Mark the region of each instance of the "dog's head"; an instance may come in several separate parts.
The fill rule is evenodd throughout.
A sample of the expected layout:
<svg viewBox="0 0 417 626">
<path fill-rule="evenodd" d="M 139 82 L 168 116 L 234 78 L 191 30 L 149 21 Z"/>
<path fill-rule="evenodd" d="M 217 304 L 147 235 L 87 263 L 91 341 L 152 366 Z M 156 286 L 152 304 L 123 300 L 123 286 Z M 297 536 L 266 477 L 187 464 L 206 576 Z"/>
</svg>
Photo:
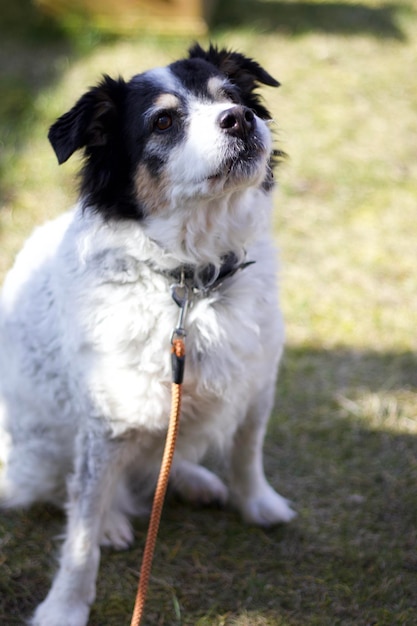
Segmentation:
<svg viewBox="0 0 417 626">
<path fill-rule="evenodd" d="M 129 82 L 104 77 L 101 83 L 87 92 L 70 111 L 57 120 L 50 130 L 49 137 L 60 163 L 64 162 L 78 149 L 84 148 L 85 163 L 82 175 L 81 191 L 84 202 L 111 218 L 141 218 L 168 210 L 189 200 L 217 196 L 253 185 L 268 187 L 271 183 L 271 136 L 267 124 L 270 116 L 255 90 L 261 83 L 276 87 L 279 83 L 254 61 L 240 54 L 212 46 L 206 51 L 196 44 L 189 52 L 189 57 L 162 68 L 155 69 L 133 77 Z"/>
</svg>

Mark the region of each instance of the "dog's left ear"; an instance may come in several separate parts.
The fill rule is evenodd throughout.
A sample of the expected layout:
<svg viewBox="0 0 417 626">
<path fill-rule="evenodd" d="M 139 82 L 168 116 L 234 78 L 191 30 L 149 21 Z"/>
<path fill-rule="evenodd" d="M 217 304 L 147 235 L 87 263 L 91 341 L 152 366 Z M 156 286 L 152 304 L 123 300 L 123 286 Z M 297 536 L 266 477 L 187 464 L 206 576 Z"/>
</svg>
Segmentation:
<svg viewBox="0 0 417 626">
<path fill-rule="evenodd" d="M 242 94 L 244 104 L 254 110 L 258 116 L 265 120 L 271 117 L 268 111 L 261 102 L 259 96 L 254 91 L 261 83 L 270 86 L 277 87 L 281 84 L 276 80 L 254 60 L 239 53 L 223 49 L 219 49 L 215 46 L 211 45 L 206 52 L 199 44 L 195 44 L 189 51 L 189 58 L 201 58 L 212 64 L 216 67 L 224 74 L 239 88 Z"/>
<path fill-rule="evenodd" d="M 81 97 L 71 110 L 60 117 L 50 128 L 48 137 L 57 156 L 59 164 L 64 163 L 76 150 L 85 147 L 87 152 L 98 150 L 108 144 L 111 133 L 117 125 L 118 109 L 121 100 L 124 95 L 126 83 L 121 79 L 114 80 L 104 75 L 102 82 L 97 86 L 91 89 Z"/>
</svg>

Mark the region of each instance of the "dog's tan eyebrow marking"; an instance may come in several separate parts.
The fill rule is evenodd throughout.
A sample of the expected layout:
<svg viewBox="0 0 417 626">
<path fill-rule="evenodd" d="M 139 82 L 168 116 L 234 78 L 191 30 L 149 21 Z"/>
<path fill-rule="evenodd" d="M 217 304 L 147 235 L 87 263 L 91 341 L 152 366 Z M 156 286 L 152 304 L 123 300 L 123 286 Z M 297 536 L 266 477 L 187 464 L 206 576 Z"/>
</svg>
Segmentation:
<svg viewBox="0 0 417 626">
<path fill-rule="evenodd" d="M 180 107 L 180 100 L 176 95 L 169 93 L 163 93 L 158 96 L 155 101 L 154 104 L 156 108 L 167 109 L 174 109 Z"/>
<path fill-rule="evenodd" d="M 222 95 L 224 89 L 227 84 L 224 79 L 217 76 L 212 76 L 208 81 L 207 86 L 207 90 L 210 95 L 215 99 Z"/>
</svg>

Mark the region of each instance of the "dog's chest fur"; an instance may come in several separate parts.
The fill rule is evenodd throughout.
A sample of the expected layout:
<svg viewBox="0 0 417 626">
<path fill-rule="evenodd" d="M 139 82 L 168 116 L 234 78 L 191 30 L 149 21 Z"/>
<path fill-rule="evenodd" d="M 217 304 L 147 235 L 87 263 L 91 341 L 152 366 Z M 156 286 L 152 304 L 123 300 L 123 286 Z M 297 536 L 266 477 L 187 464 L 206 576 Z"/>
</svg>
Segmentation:
<svg viewBox="0 0 417 626">
<path fill-rule="evenodd" d="M 44 343 L 49 343 L 50 363 L 53 362 L 55 376 L 51 379 L 49 363 L 39 364 L 36 376 L 37 389 L 44 388 L 46 397 L 52 398 L 54 382 L 60 383 L 61 404 L 70 403 L 67 413 L 89 413 L 105 419 L 114 436 L 133 429 L 161 432 L 166 427 L 170 404 L 170 335 L 176 326 L 179 311 L 170 294 L 170 279 L 152 268 L 142 260 L 151 254 L 152 245 L 141 228 L 130 223 L 127 238 L 125 225 L 106 224 L 96 214 L 89 219 L 79 208 L 38 230 L 22 252 L 14 270 L 18 274 L 20 266 L 32 269 L 24 257 L 29 254 L 32 259 L 37 248 L 43 288 L 38 291 L 36 307 L 31 314 L 38 316 L 37 326 L 40 333 L 45 332 Z M 247 251 L 258 261 L 225 281 L 222 287 L 203 296 L 193 297 L 186 321 L 187 368 L 186 366 L 184 420 L 208 429 L 217 420 L 227 422 L 232 431 L 240 417 L 235 408 L 241 406 L 242 397 L 253 392 L 262 382 L 269 356 L 264 345 L 274 349 L 278 313 L 276 313 L 274 262 L 266 240 Z M 11 302 L 19 301 L 19 310 L 31 309 L 30 292 L 18 288 L 19 282 L 11 279 L 4 292 Z M 60 242 L 49 257 L 46 242 Z M 62 403 L 62 380 L 67 381 L 68 395 Z M 265 342 L 264 335 L 270 333 L 271 341 Z M 21 320 L 12 326 L 21 329 Z"/>
</svg>

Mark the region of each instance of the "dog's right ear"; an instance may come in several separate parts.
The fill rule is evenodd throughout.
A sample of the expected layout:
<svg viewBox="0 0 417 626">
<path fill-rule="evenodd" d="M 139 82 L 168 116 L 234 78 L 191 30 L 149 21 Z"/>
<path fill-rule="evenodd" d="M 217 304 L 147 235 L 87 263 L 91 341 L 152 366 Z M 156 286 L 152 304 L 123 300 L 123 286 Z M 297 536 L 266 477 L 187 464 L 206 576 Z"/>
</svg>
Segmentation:
<svg viewBox="0 0 417 626">
<path fill-rule="evenodd" d="M 76 150 L 85 147 L 87 151 L 98 149 L 107 145 L 111 135 L 117 128 L 120 106 L 124 98 L 126 90 L 126 84 L 122 79 L 114 80 L 108 76 L 104 76 L 102 82 L 97 86 L 91 89 L 81 97 L 71 110 L 60 117 L 51 127 L 48 134 L 49 139 L 58 159 L 59 164 L 64 163 Z"/>
</svg>

